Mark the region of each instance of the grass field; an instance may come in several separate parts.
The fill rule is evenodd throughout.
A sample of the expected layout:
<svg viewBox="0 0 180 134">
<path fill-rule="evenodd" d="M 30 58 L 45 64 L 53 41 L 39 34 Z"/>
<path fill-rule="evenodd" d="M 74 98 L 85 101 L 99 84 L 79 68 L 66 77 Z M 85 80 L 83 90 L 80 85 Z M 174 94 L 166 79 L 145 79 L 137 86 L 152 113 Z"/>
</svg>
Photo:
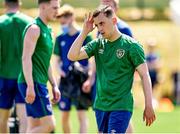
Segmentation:
<svg viewBox="0 0 180 134">
<path fill-rule="evenodd" d="M 156 112 L 157 119 L 153 125 L 149 127 L 146 127 L 145 124 L 142 119 L 143 109 L 139 108 L 135 108 L 132 118 L 132 122 L 134 131 L 136 133 L 180 133 L 180 126 L 179 128 L 180 120 L 180 107 L 176 107 L 174 111 L 170 112 Z M 97 131 L 96 123 L 94 113 L 91 108 L 89 110 L 87 113 L 89 120 L 89 126 L 88 133 L 96 133 Z M 73 107 L 73 109 L 70 115 L 70 121 L 73 134 L 74 133 L 78 133 L 79 131 L 79 126 L 76 111 Z M 54 112 L 56 117 L 57 125 L 56 129 L 56 133 L 62 133 L 60 112 L 58 108 L 56 107 L 54 107 Z"/>
</svg>

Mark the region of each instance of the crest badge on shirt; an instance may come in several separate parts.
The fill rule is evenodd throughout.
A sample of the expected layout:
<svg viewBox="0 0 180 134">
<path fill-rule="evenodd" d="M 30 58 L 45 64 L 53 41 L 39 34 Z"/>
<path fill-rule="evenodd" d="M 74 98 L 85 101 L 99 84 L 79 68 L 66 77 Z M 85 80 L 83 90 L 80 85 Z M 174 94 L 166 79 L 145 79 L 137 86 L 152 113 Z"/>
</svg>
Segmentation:
<svg viewBox="0 0 180 134">
<path fill-rule="evenodd" d="M 121 59 L 124 55 L 125 54 L 125 50 L 121 49 L 117 49 L 116 52 L 116 54 L 117 58 Z"/>
</svg>

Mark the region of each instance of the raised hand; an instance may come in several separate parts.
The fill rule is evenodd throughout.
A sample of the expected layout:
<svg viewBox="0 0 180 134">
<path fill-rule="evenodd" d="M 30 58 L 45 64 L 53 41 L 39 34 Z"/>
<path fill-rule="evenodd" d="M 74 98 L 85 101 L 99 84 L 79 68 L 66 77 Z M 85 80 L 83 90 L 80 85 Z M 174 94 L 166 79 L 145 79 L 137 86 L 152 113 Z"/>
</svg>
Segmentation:
<svg viewBox="0 0 180 134">
<path fill-rule="evenodd" d="M 91 11 L 89 14 L 85 14 L 85 18 L 83 28 L 83 33 L 88 34 L 93 31 L 95 27 L 94 28 L 93 21 L 94 23 L 93 18 Z"/>
</svg>

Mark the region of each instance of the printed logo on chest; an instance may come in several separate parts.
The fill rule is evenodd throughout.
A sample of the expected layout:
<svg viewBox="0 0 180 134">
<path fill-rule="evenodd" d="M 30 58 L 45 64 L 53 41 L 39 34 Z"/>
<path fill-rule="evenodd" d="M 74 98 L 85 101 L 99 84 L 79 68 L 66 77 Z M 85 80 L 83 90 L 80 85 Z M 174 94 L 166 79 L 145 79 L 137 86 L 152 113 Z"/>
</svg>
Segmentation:
<svg viewBox="0 0 180 134">
<path fill-rule="evenodd" d="M 125 50 L 121 49 L 117 49 L 116 52 L 116 54 L 117 58 L 121 59 L 124 55 L 125 54 Z"/>
</svg>

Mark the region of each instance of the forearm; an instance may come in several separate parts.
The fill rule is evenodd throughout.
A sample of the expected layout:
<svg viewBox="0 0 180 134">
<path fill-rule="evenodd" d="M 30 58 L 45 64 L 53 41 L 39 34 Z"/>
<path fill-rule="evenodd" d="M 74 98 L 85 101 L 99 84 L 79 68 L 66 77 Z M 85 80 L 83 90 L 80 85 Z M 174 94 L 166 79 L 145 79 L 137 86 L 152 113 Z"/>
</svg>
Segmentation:
<svg viewBox="0 0 180 134">
<path fill-rule="evenodd" d="M 27 57 L 28 58 L 23 58 L 22 61 L 23 68 L 23 72 L 27 86 L 32 86 L 33 87 L 34 86 L 32 74 L 32 61 L 30 57 L 29 58 Z"/>
<path fill-rule="evenodd" d="M 50 64 L 48 71 L 48 77 L 52 87 L 53 87 L 57 86 L 57 83 L 55 78 L 53 74 L 51 65 Z"/>
<path fill-rule="evenodd" d="M 143 88 L 143 90 L 145 98 L 145 105 L 146 107 L 151 106 L 152 106 L 152 87 L 150 78 L 148 72 L 142 76 L 141 77 Z"/>
<path fill-rule="evenodd" d="M 81 32 L 80 34 L 73 43 L 68 53 L 68 58 L 73 61 L 79 60 L 80 52 L 84 41 L 87 35 L 85 32 Z"/>
<path fill-rule="evenodd" d="M 91 82 L 93 84 L 95 80 L 96 68 L 95 64 L 94 57 L 93 57 L 89 59 L 89 65 L 88 74 L 88 78 Z"/>
</svg>

